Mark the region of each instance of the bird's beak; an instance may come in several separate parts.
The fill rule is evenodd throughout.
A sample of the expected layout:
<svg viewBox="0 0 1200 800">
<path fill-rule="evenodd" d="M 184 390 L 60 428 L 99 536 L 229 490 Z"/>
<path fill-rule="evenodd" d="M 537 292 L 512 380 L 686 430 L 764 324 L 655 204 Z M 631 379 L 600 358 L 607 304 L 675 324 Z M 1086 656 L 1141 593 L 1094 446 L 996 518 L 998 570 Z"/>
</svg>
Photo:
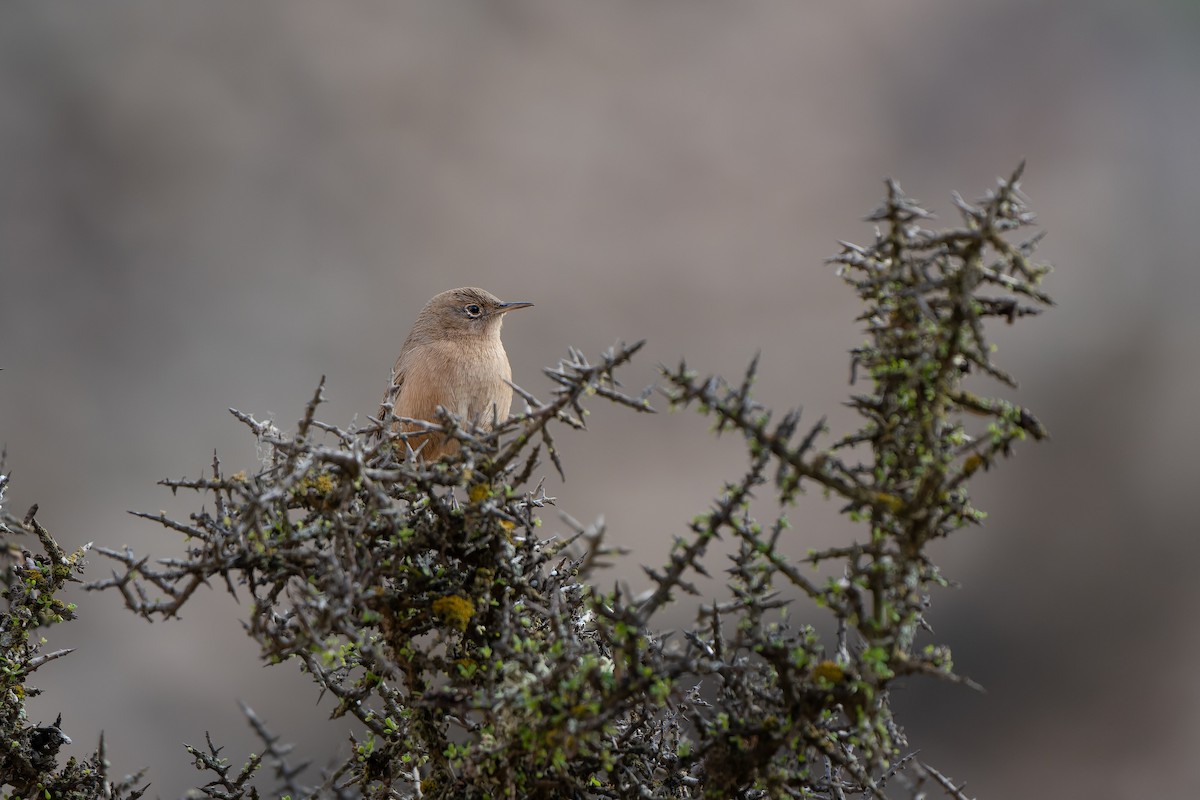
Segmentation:
<svg viewBox="0 0 1200 800">
<path fill-rule="evenodd" d="M 514 310 L 533 306 L 534 304 L 530 302 L 506 302 L 498 305 L 497 310 L 502 314 Z"/>
</svg>

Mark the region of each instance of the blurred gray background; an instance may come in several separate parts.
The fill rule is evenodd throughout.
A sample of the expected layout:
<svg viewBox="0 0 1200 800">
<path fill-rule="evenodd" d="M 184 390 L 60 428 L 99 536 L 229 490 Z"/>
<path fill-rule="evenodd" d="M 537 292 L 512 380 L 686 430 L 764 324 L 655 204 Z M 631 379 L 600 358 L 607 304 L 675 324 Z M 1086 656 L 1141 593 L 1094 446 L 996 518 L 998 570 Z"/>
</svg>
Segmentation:
<svg viewBox="0 0 1200 800">
<path fill-rule="evenodd" d="M 952 189 L 974 198 L 1027 157 L 1025 189 L 1049 234 L 1039 254 L 1058 266 L 1047 285 L 1061 306 L 1028 324 L 995 330 L 999 362 L 1022 378 L 1020 400 L 1038 413 L 1055 437 L 979 480 L 975 497 L 991 518 L 938 550 L 959 590 L 937 596 L 931 621 L 987 695 L 945 685 L 913 685 L 896 698 L 914 746 L 977 796 L 1126 798 L 1199 795 L 1200 688 L 1195 680 L 1198 536 L 1194 518 L 1198 323 L 1195 231 L 1200 202 L 1200 7 L 1190 2 L 799 2 L 9 3 L 0 6 L 0 435 L 8 449 L 13 513 L 40 502 L 42 522 L 69 546 L 91 541 L 170 557 L 182 549 L 176 536 L 125 514 L 130 509 L 188 514 L 200 505 L 154 485 L 160 478 L 197 476 L 217 449 L 230 472 L 257 464 L 253 438 L 225 411 L 229 405 L 291 427 L 323 373 L 329 376 L 324 420 L 344 424 L 375 409 L 410 321 L 433 293 L 466 283 L 537 304 L 505 325 L 517 382 L 545 396 L 541 371 L 574 345 L 593 355 L 619 339 L 650 341 L 626 380 L 636 389 L 684 355 L 697 370 L 735 376 L 761 350 L 760 400 L 846 424 L 847 350 L 859 341 L 854 297 L 821 259 L 872 234 L 860 218 L 879 201 L 888 174 L 950 224 Z M 117 595 L 78 595 L 82 620 L 52 630 L 50 646 L 79 649 L 35 676 L 48 695 L 31 703 L 43 720 L 68 707 L 63 726 L 85 753 L 104 729 L 117 772 L 151 766 L 152 794 L 175 798 L 198 779 L 181 747 L 211 731 L 236 763 L 256 747 L 234 701 L 240 697 L 320 765 L 347 742 L 348 721 L 326 721 L 311 684 L 291 666 L 261 668 L 236 619 L 240 610 L 218 587 L 195 599 L 180 621 L 149 625 L 122 611 Z M 553 488 L 562 509 L 587 522 L 604 513 L 613 539 L 634 553 L 611 577 L 645 586 L 637 562 L 662 563 L 671 538 L 742 465 L 737 441 L 708 437 L 706 420 L 690 414 L 638 416 L 594 403 L 590 434 L 560 433 L 569 479 Z M 794 552 L 851 534 L 818 496 L 794 514 Z M 104 559 L 92 557 L 89 578 L 108 574 Z M 566 529 L 550 511 L 545 531 Z"/>
</svg>

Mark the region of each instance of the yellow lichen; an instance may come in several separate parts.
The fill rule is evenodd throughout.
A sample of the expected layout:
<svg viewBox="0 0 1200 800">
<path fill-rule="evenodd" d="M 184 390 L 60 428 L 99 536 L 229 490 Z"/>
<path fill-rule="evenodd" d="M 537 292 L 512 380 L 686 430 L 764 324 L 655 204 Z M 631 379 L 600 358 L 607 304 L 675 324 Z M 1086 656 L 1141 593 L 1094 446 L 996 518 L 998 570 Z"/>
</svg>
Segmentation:
<svg viewBox="0 0 1200 800">
<path fill-rule="evenodd" d="M 813 671 L 814 678 L 818 680 L 824 680 L 832 684 L 840 683 L 844 679 L 845 675 L 844 669 L 832 660 L 824 660 L 817 665 Z"/>
<path fill-rule="evenodd" d="M 475 612 L 475 605 L 470 599 L 455 595 L 450 595 L 433 600 L 432 611 L 443 623 L 461 632 L 465 631 L 466 627 Z"/>
<path fill-rule="evenodd" d="M 306 507 L 314 509 L 335 505 L 336 499 L 329 497 L 336 491 L 337 485 L 333 477 L 327 473 L 316 473 L 310 472 L 298 483 L 296 491 L 302 504 Z"/>
<path fill-rule="evenodd" d="M 876 492 L 874 497 L 875 502 L 883 506 L 891 512 L 896 513 L 900 511 L 903 507 L 903 500 L 896 495 L 884 492 Z"/>
</svg>

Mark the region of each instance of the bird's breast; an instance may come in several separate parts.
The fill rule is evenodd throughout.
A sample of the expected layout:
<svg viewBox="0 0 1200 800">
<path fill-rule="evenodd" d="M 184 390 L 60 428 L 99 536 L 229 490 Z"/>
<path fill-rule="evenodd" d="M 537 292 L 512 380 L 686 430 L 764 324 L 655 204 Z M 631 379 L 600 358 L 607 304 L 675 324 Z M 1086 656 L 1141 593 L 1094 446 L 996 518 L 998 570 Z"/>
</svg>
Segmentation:
<svg viewBox="0 0 1200 800">
<path fill-rule="evenodd" d="M 400 415 L 423 419 L 433 419 L 439 405 L 468 423 L 490 430 L 494 418 L 502 421 L 508 417 L 513 392 L 507 382 L 511 377 L 511 369 L 503 344 L 497 340 L 430 342 L 414 348 L 407 354 L 409 363 L 404 365 L 404 381 L 396 413 Z"/>
</svg>

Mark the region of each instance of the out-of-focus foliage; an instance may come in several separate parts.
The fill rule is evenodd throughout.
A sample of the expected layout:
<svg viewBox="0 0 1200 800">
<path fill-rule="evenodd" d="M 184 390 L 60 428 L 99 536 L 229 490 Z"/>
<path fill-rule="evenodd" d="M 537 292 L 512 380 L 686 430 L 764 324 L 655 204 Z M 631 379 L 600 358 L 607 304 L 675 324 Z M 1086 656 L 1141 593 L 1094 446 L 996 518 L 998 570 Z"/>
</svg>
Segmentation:
<svg viewBox="0 0 1200 800">
<path fill-rule="evenodd" d="M 37 506 L 32 507 L 22 520 L 12 516 L 3 505 L 9 478 L 2 455 L 0 458 L 0 557 L 5 605 L 0 622 L 0 797 L 79 798 L 138 798 L 143 792 L 134 788 L 141 779 L 141 773 L 114 781 L 109 776 L 103 738 L 94 753 L 82 761 L 71 757 L 64 766 L 58 766 L 58 754 L 63 745 L 72 742 L 62 729 L 62 714 L 52 723 L 30 723 L 25 700 L 41 692 L 27 682 L 31 674 L 44 665 L 73 651 L 69 648 L 43 653 L 42 630 L 75 618 L 75 606 L 59 598 L 67 582 L 81 572 L 86 547 L 68 555 L 36 518 Z M 38 553 L 22 546 L 21 534 L 37 540 Z"/>
</svg>

